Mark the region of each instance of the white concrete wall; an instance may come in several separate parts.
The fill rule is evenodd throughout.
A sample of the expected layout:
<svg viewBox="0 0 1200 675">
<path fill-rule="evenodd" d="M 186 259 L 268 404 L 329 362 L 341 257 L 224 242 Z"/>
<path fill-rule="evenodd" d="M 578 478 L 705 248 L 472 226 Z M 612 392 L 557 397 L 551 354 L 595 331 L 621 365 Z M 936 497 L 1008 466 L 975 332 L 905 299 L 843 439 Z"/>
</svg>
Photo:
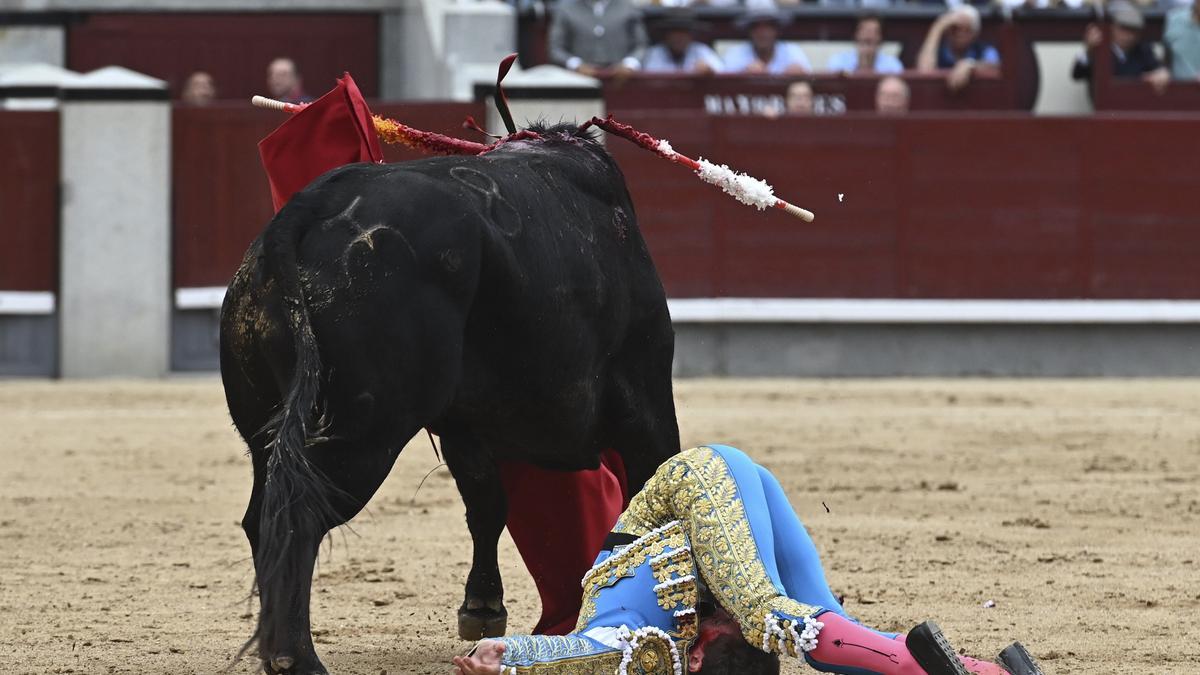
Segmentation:
<svg viewBox="0 0 1200 675">
<path fill-rule="evenodd" d="M 0 64 L 31 63 L 42 63 L 63 67 L 65 58 L 65 41 L 64 30 L 58 26 L 0 26 Z"/>
<path fill-rule="evenodd" d="M 170 110 L 166 102 L 102 102 L 64 101 L 61 110 L 61 136 L 62 208 L 60 258 L 61 373 L 62 377 L 161 376 L 168 371 L 170 303 Z"/>
<path fill-rule="evenodd" d="M 1034 113 L 1038 115 L 1070 115 L 1089 114 L 1094 110 L 1085 82 L 1072 80 L 1071 75 L 1073 61 L 1082 48 L 1080 43 L 1062 42 L 1040 42 L 1033 44 L 1038 63 L 1040 85 L 1037 99 L 1034 106 Z"/>
<path fill-rule="evenodd" d="M 676 377 L 706 376 L 765 377 L 935 377 L 977 376 L 1035 377 L 1193 377 L 1200 375 L 1200 359 L 1196 359 L 1196 345 L 1200 339 L 1200 324 L 954 324 L 779 323 L 741 324 L 675 323 L 676 338 L 673 371 Z"/>
<path fill-rule="evenodd" d="M 497 65 L 503 57 L 516 51 L 516 20 L 514 7 L 498 0 L 463 3 L 448 0 L 404 0 L 381 15 L 381 94 L 383 98 L 416 100 L 443 99 L 470 100 L 474 81 L 494 79 Z"/>
</svg>

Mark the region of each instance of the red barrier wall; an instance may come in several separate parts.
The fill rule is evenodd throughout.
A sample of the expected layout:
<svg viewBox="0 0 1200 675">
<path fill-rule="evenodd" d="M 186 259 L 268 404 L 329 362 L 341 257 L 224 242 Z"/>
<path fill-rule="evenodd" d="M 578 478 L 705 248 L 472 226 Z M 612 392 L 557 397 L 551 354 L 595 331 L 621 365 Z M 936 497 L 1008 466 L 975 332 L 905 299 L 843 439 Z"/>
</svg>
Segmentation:
<svg viewBox="0 0 1200 675">
<path fill-rule="evenodd" d="M 56 111 L 21 112 L 0 110 L 0 242 L 0 291 L 57 291 L 58 253 L 59 117 Z"/>
<path fill-rule="evenodd" d="M 351 72 L 366 97 L 378 95 L 379 37 L 378 16 L 373 13 L 202 13 L 170 12 L 166 13 L 101 13 L 80 15 L 79 21 L 67 25 L 67 68 L 84 72 L 110 65 L 120 65 L 168 81 L 172 97 L 178 98 L 183 83 L 193 71 L 204 70 L 213 75 L 221 99 L 245 99 L 256 93 L 266 95 L 266 67 L 274 57 L 292 57 L 304 79 L 309 94 L 317 95 L 329 89 L 343 71 Z"/>
<path fill-rule="evenodd" d="M 1046 118 L 1006 115 L 810 118 L 759 119 L 646 112 L 623 114 L 623 120 L 653 134 L 666 136 L 678 151 L 724 163 L 773 183 L 778 194 L 816 212 L 817 221 L 808 225 L 777 212 L 757 214 L 680 170 L 621 140 L 607 143 L 626 174 L 642 226 L 671 296 L 955 298 L 1200 298 L 1200 277 L 1194 266 L 1200 251 L 1200 209 L 1196 208 L 1195 187 L 1200 181 L 1200 120 L 1168 117 Z"/>
<path fill-rule="evenodd" d="M 683 170 L 616 138 L 606 142 L 627 177 L 642 227 L 670 295 L 677 297 L 1048 298 L 1200 298 L 1200 214 L 1194 193 L 1200 177 L 1200 119 L 1142 114 L 1099 118 L 1038 118 L 1017 114 L 957 115 L 925 114 L 893 119 L 851 114 L 838 118 L 715 117 L 675 111 L 625 111 L 621 120 L 670 140 L 678 151 L 724 163 L 773 183 L 778 194 L 816 212 L 817 222 L 808 225 L 776 211 L 758 213 L 729 199 Z M 175 110 L 175 283 L 177 287 L 226 284 L 247 245 L 271 216 L 266 184 L 254 145 L 280 118 L 272 113 L 238 107 L 221 110 L 181 109 Z M 482 120 L 482 106 L 433 104 L 377 108 L 413 125 L 463 135 L 456 127 L 466 113 Z"/>
<path fill-rule="evenodd" d="M 247 103 L 231 103 L 199 108 L 179 106 L 173 109 L 172 177 L 174 226 L 173 261 L 175 287 L 188 287 L 226 285 L 237 267 L 247 247 L 273 216 L 268 183 L 258 156 L 257 143 L 286 119 L 283 113 L 252 108 Z M 476 140 L 478 135 L 463 131 L 460 124 L 468 114 L 483 120 L 483 104 L 437 103 L 373 104 L 373 113 L 393 117 L 418 128 Z M 387 161 L 405 161 L 421 155 L 401 147 L 384 145 Z"/>
</svg>

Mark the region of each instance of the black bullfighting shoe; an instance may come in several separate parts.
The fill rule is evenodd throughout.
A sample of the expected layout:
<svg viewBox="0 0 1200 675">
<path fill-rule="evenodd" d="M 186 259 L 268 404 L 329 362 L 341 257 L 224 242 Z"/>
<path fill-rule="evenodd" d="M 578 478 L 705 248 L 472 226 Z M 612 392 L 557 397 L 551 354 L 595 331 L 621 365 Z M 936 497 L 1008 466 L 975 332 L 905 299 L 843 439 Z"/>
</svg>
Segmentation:
<svg viewBox="0 0 1200 675">
<path fill-rule="evenodd" d="M 936 623 L 927 621 L 911 629 L 905 639 L 905 644 L 912 656 L 928 675 L 971 675 Z"/>
<path fill-rule="evenodd" d="M 1012 675 L 1045 675 L 1038 663 L 1020 642 L 1015 642 L 1003 650 L 999 656 L 1000 661 Z"/>
</svg>

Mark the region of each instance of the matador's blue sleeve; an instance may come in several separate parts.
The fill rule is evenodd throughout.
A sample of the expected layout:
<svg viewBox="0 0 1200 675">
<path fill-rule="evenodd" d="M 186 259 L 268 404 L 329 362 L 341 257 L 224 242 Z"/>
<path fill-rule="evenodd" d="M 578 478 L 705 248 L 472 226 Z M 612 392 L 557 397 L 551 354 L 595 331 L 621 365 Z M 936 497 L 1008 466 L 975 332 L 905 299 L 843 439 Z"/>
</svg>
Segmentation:
<svg viewBox="0 0 1200 675">
<path fill-rule="evenodd" d="M 621 628 L 620 649 L 608 646 L 586 636 L 577 634 L 558 636 L 535 635 L 498 638 L 506 647 L 501 663 L 501 675 L 601 675 L 605 674 L 638 675 L 676 675 L 681 672 L 683 664 L 670 636 L 663 632 L 648 628 L 629 631 Z"/>
<path fill-rule="evenodd" d="M 821 624 L 815 617 L 830 608 L 800 602 L 785 593 L 776 567 L 771 519 L 756 465 L 737 449 L 720 446 L 693 448 L 667 460 L 634 498 L 614 529 L 640 535 L 673 520 L 680 520 L 688 536 L 697 567 L 719 604 L 737 620 L 745 640 L 767 651 L 795 656 L 815 648 Z"/>
<path fill-rule="evenodd" d="M 622 658 L 622 652 L 583 635 L 572 634 L 559 636 L 537 635 L 520 635 L 495 639 L 504 644 L 506 649 L 501 661 L 501 675 L 551 674 L 562 675 L 587 672 L 591 673 L 616 672 Z"/>
</svg>

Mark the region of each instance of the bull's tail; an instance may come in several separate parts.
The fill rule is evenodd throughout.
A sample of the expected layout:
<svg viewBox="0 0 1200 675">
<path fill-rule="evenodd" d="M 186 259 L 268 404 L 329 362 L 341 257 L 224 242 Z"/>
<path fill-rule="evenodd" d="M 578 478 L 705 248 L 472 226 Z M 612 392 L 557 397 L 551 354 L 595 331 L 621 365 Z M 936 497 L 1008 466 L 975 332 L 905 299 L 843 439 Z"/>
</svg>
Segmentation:
<svg viewBox="0 0 1200 675">
<path fill-rule="evenodd" d="M 280 288 L 283 307 L 294 348 L 294 362 L 290 373 L 277 373 L 279 382 L 289 382 L 274 415 L 260 432 L 267 439 L 255 560 L 256 584 L 263 602 L 257 628 L 246 648 L 269 631 L 277 636 L 294 610 L 307 611 L 307 596 L 303 600 L 304 607 L 297 607 L 296 588 L 307 588 L 313 560 L 319 541 L 329 529 L 342 522 L 332 502 L 343 494 L 303 452 L 316 430 L 322 373 L 322 360 L 309 315 L 299 274 L 297 249 L 305 229 L 304 209 L 285 209 L 263 236 L 264 263 Z"/>
</svg>

